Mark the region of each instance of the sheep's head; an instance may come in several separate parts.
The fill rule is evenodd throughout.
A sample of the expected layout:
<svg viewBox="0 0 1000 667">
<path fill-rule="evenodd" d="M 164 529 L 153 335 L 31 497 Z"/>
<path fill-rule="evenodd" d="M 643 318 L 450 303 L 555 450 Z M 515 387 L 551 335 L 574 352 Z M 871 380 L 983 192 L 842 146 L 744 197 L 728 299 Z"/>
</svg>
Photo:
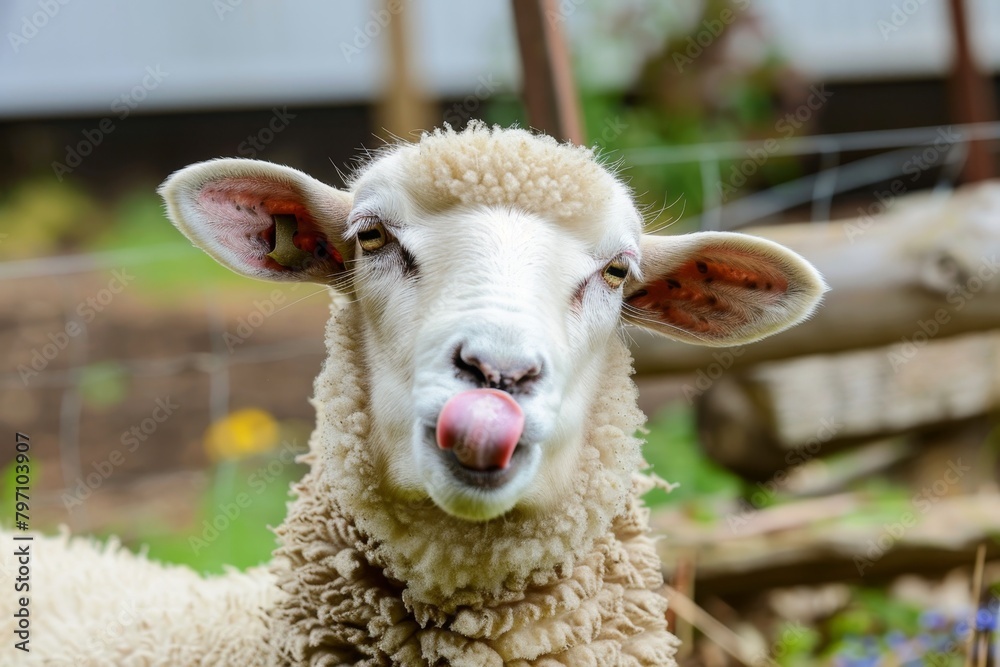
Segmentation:
<svg viewBox="0 0 1000 667">
<path fill-rule="evenodd" d="M 172 221 L 199 246 L 229 268 L 253 277 L 278 280 L 307 280 L 327 284 L 355 299 L 362 313 L 365 366 L 370 378 L 373 430 L 370 445 L 384 492 L 406 501 L 430 498 L 446 512 L 471 520 L 489 520 L 515 508 L 544 512 L 560 496 L 584 437 L 583 428 L 603 370 L 607 346 L 625 321 L 690 343 L 721 346 L 746 343 L 780 331 L 806 318 L 824 290 L 820 276 L 798 256 L 772 243 L 743 235 L 714 233 L 668 236 L 643 235 L 641 218 L 626 187 L 585 150 L 519 130 L 490 130 L 478 125 L 462 133 L 441 131 L 387 150 L 359 172 L 348 191 L 336 190 L 290 168 L 246 160 L 220 160 L 187 167 L 170 178 L 161 189 Z"/>
</svg>

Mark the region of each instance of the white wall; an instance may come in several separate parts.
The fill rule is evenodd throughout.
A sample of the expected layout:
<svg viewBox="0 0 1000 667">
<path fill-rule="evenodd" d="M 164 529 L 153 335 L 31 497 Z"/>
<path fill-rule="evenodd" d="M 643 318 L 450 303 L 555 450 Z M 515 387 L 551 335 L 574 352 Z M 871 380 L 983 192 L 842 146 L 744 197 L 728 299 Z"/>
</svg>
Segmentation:
<svg viewBox="0 0 1000 667">
<path fill-rule="evenodd" d="M 887 78 L 939 75 L 947 72 L 952 56 L 951 24 L 946 0 L 752 0 L 753 7 L 760 12 L 785 52 L 797 66 L 828 80 Z M 965 0 L 970 12 L 973 44 L 978 62 L 994 73 L 1000 68 L 1000 3 L 996 0 Z"/>
<path fill-rule="evenodd" d="M 141 103 L 141 111 L 192 107 L 258 105 L 367 100 L 377 96 L 383 83 L 384 43 L 389 35 L 372 15 L 373 3 L 362 0 L 307 1 L 303 0 L 71 0 L 4 0 L 0 5 L 0 116 L 80 112 L 107 113 L 114 99 L 142 85 L 147 65 L 167 73 Z M 518 67 L 511 15 L 506 0 L 407 0 L 414 8 L 413 34 L 418 73 L 435 94 L 457 94 L 474 89 L 478 77 L 492 75 L 510 83 Z M 40 6 L 49 6 L 50 19 Z"/>
<path fill-rule="evenodd" d="M 6 0 L 0 4 L 0 117 L 85 113 L 108 114 L 122 94 L 138 111 L 255 105 L 345 102 L 373 99 L 382 88 L 386 33 L 372 14 L 375 0 Z M 795 64 L 823 79 L 848 79 L 926 75 L 944 72 L 951 55 L 945 0 L 735 0 L 757 13 Z M 484 80 L 503 88 L 516 88 L 519 77 L 516 44 L 508 0 L 402 0 L 412 5 L 414 69 L 431 93 L 456 96 L 471 93 Z M 605 86 L 624 86 L 636 66 L 629 54 L 639 37 L 608 48 L 588 42 L 587 34 L 610 7 L 649 11 L 653 31 L 690 12 L 690 0 L 561 0 L 580 60 L 590 73 L 582 82 Z M 975 40 L 983 62 L 1000 69 L 1000 0 L 970 0 L 974 15 Z M 158 81 L 147 74 L 147 66 L 162 72 Z"/>
</svg>

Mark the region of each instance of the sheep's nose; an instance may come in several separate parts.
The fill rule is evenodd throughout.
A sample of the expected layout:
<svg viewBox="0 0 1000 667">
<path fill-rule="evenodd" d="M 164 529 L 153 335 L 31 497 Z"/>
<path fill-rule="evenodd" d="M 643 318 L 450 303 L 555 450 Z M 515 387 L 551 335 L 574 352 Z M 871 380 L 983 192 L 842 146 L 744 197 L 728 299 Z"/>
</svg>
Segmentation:
<svg viewBox="0 0 1000 667">
<path fill-rule="evenodd" d="M 520 355 L 502 358 L 474 348 L 467 344 L 459 347 L 456 353 L 454 362 L 459 371 L 479 387 L 500 389 L 508 392 L 523 391 L 540 377 L 543 371 L 543 363 L 540 357 L 535 355 Z"/>
</svg>

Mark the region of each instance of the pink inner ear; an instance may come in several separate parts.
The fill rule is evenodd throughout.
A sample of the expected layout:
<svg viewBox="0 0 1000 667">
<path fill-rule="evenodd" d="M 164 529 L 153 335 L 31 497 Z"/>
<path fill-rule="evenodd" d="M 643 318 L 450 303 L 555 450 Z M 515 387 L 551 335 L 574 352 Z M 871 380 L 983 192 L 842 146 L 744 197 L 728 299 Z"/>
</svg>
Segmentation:
<svg viewBox="0 0 1000 667">
<path fill-rule="evenodd" d="M 252 274 L 283 273 L 294 271 L 267 256 L 275 247 L 275 225 L 272 215 L 295 215 L 298 230 L 292 240 L 296 247 L 311 254 L 317 261 L 317 267 L 329 274 L 343 270 L 344 264 L 342 257 L 303 203 L 301 195 L 288 186 L 270 181 L 247 178 L 229 178 L 205 184 L 198 195 L 198 203 L 213 223 L 209 232 L 217 243 L 235 253 L 243 267 Z"/>
<path fill-rule="evenodd" d="M 754 255 L 732 250 L 718 250 L 709 248 L 694 256 L 667 274 L 657 277 L 628 297 L 627 303 L 646 312 L 650 316 L 670 326 L 711 338 L 722 337 L 751 322 L 757 313 L 767 307 L 780 304 L 788 290 L 788 280 L 778 267 Z"/>
</svg>

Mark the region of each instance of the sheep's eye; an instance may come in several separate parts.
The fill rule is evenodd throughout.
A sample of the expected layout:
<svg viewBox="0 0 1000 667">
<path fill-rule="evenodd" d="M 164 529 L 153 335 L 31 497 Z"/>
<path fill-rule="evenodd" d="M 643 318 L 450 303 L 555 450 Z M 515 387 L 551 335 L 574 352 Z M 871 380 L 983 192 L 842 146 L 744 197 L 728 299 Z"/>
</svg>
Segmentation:
<svg viewBox="0 0 1000 667">
<path fill-rule="evenodd" d="M 359 244 L 364 252 L 373 252 L 378 250 L 388 243 L 389 236 L 385 228 L 381 222 L 375 221 L 373 226 L 358 232 L 357 237 Z"/>
<path fill-rule="evenodd" d="M 620 259 L 615 259 L 605 266 L 602 272 L 602 277 L 611 288 L 616 289 L 624 283 L 628 275 L 628 264 L 624 261 Z"/>
</svg>

